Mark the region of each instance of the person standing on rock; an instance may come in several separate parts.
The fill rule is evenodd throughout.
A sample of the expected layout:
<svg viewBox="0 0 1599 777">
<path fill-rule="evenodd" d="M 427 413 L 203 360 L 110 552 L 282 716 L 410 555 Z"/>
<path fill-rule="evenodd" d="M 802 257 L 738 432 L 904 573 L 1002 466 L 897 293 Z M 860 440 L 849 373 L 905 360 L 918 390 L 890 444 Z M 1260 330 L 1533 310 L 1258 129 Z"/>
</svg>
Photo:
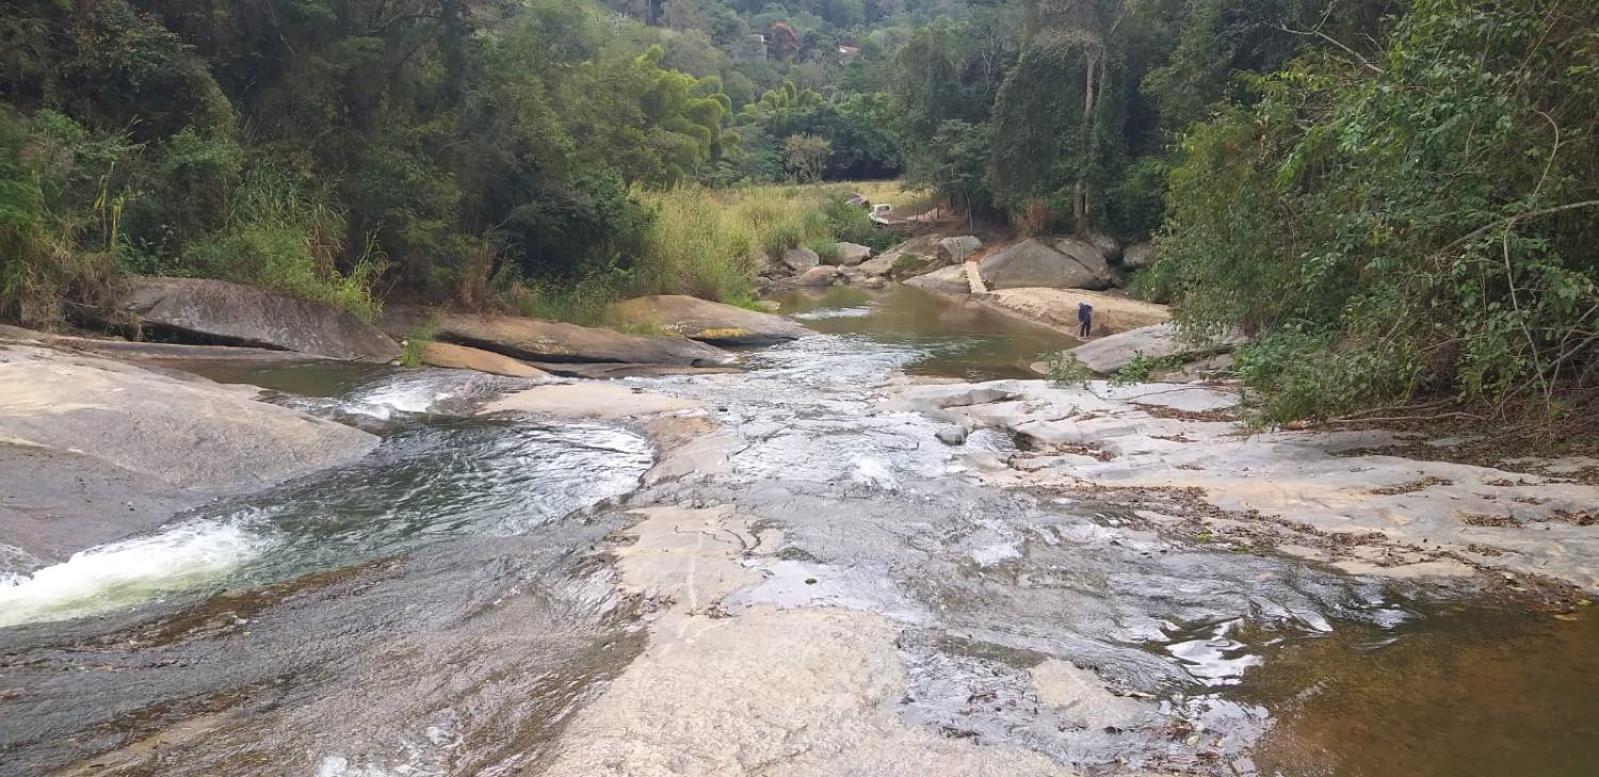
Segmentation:
<svg viewBox="0 0 1599 777">
<path fill-rule="evenodd" d="M 1077 310 L 1077 316 L 1079 323 L 1079 337 L 1083 338 L 1087 338 L 1090 334 L 1092 327 L 1092 306 L 1087 303 L 1079 303 Z"/>
</svg>

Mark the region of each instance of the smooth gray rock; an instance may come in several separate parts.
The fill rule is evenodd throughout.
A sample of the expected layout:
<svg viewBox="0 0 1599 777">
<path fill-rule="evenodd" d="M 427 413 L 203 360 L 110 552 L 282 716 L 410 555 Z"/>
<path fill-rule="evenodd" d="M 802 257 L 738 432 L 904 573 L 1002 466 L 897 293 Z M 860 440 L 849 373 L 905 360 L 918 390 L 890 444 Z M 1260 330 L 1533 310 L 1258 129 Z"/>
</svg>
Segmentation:
<svg viewBox="0 0 1599 777">
<path fill-rule="evenodd" d="M 1029 287 L 1102 289 L 1110 287 L 1113 276 L 1100 253 L 1088 244 L 1068 239 L 1057 240 L 1051 245 L 1037 239 L 1027 239 L 987 257 L 980 264 L 980 274 L 989 288 L 1000 289 Z"/>
<path fill-rule="evenodd" d="M 756 346 L 794 340 L 811 334 L 811 330 L 783 316 L 751 310 L 683 295 L 653 295 L 626 300 L 613 305 L 610 310 L 620 321 L 654 324 L 675 335 L 721 346 Z"/>
<path fill-rule="evenodd" d="M 736 359 L 733 355 L 718 348 L 686 338 L 630 335 L 609 330 L 514 316 L 459 313 L 436 313 L 431 318 L 424 312 L 394 310 L 386 316 L 384 324 L 389 331 L 403 334 L 421 322 L 431 320 L 438 340 L 474 347 L 533 362 L 595 362 L 684 366 L 690 367 L 731 365 Z"/>
<path fill-rule="evenodd" d="M 849 267 L 859 266 L 871 257 L 872 250 L 869 246 L 848 242 L 839 242 L 837 246 L 841 265 Z"/>
<path fill-rule="evenodd" d="M 17 547 L 43 561 L 58 561 L 78 550 L 150 529 L 182 509 L 216 497 L 250 492 L 321 469 L 352 462 L 378 445 L 375 435 L 255 399 L 258 388 L 219 384 L 196 376 L 151 370 L 109 359 L 25 345 L 0 346 L 0 495 L 0 543 Z"/>
<path fill-rule="evenodd" d="M 842 285 L 849 283 L 848 277 L 839 267 L 823 265 L 811 268 L 798 276 L 795 280 L 796 285 L 808 287 L 823 287 L 837 284 Z"/>
<path fill-rule="evenodd" d="M 982 241 L 974 236 L 957 236 L 940 239 L 937 244 L 939 258 L 943 261 L 948 263 L 957 264 L 965 261 L 982 248 Z"/>
<path fill-rule="evenodd" d="M 935 432 L 936 438 L 941 442 L 947 445 L 954 446 L 958 446 L 964 444 L 968 437 L 968 430 L 961 426 L 947 426 L 941 428 Z"/>
<path fill-rule="evenodd" d="M 799 247 L 785 250 L 780 261 L 791 273 L 802 273 L 820 264 L 820 258 L 816 252 L 806 247 Z"/>
<path fill-rule="evenodd" d="M 1123 254 L 1123 248 L 1120 242 L 1111 236 L 1100 233 L 1090 233 L 1084 237 L 1083 241 L 1091 245 L 1104 257 L 1111 262 L 1116 262 L 1120 260 Z"/>
<path fill-rule="evenodd" d="M 860 270 L 867 275 L 886 276 L 898 279 L 914 276 L 935 269 L 943 263 L 938 256 L 937 242 L 940 238 L 935 235 L 923 235 L 899 244 L 860 265 Z"/>
<path fill-rule="evenodd" d="M 253 287 L 207 279 L 175 278 L 134 278 L 122 306 L 141 326 L 174 332 L 220 344 L 258 346 L 341 359 L 386 362 L 400 357 L 399 344 L 378 328 L 359 321 L 349 315 L 321 303 L 273 294 Z"/>
<path fill-rule="evenodd" d="M 1175 323 L 1166 322 L 1138 328 L 1096 339 L 1064 352 L 1087 368 L 1101 374 L 1111 374 L 1125 367 L 1140 355 L 1153 360 L 1177 356 L 1185 360 L 1229 351 L 1246 340 L 1238 335 L 1196 344 L 1181 339 Z"/>
<path fill-rule="evenodd" d="M 965 294 L 970 292 L 970 286 L 965 269 L 961 264 L 941 268 L 925 274 L 911 278 L 904 282 L 908 285 L 948 294 Z"/>
</svg>

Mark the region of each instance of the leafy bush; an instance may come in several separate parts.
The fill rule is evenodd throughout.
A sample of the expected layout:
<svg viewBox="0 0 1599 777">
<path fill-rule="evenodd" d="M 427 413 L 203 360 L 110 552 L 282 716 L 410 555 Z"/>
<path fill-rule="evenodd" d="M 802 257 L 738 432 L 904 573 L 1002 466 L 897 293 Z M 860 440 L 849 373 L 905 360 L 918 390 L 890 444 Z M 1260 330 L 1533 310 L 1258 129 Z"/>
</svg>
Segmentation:
<svg viewBox="0 0 1599 777">
<path fill-rule="evenodd" d="M 45 113 L 30 121 L 19 119 L 0 106 L 0 316 L 30 326 L 51 329 L 84 312 L 97 316 L 109 315 L 111 294 L 118 276 L 115 252 L 120 243 L 118 229 L 124 200 L 108 184 L 109 170 L 94 182 L 90 169 L 113 164 L 125 148 L 113 141 L 97 141 L 61 114 Z"/>
<path fill-rule="evenodd" d="M 1040 355 L 1046 366 L 1047 378 L 1051 383 L 1058 385 L 1075 384 L 1086 385 L 1097 378 L 1096 374 L 1073 356 L 1063 351 L 1055 351 Z"/>
<path fill-rule="evenodd" d="M 1240 353 L 1240 372 L 1266 395 L 1267 421 L 1328 417 L 1426 392 L 1499 406 L 1536 396 L 1552 410 L 1557 386 L 1599 378 L 1599 210 L 1599 136 L 1581 129 L 1599 122 L 1599 48 L 1591 44 L 1599 9 L 1578 0 L 1418 0 L 1393 33 L 1385 56 L 1373 62 L 1313 55 L 1256 84 L 1261 99 L 1253 108 L 1228 111 L 1184 139 L 1185 160 L 1172 171 L 1165 229 L 1152 285 L 1180 296 L 1182 323 L 1205 330 L 1240 324 L 1261 341 Z"/>
<path fill-rule="evenodd" d="M 1151 382 L 1163 373 L 1180 370 L 1184 362 L 1180 356 L 1150 357 L 1138 352 L 1128 364 L 1117 371 L 1109 382 L 1114 385 L 1127 385 Z"/>
<path fill-rule="evenodd" d="M 822 239 L 811 242 L 807 247 L 817 254 L 821 265 L 838 265 L 842 263 L 842 253 L 838 242 L 828 239 Z"/>
</svg>

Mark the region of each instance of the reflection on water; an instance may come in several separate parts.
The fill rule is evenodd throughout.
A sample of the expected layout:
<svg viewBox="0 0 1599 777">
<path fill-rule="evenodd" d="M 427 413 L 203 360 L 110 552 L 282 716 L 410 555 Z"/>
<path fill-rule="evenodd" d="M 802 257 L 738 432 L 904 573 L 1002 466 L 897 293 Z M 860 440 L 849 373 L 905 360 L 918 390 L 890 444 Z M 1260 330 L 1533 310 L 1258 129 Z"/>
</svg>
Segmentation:
<svg viewBox="0 0 1599 777">
<path fill-rule="evenodd" d="M 905 368 L 908 373 L 976 380 L 1037 377 L 1028 367 L 1044 353 L 1075 345 L 1077 341 L 1061 333 L 995 311 L 969 299 L 898 285 L 877 293 L 853 287 L 831 287 L 824 290 L 790 292 L 777 298 L 784 311 L 819 332 L 866 337 L 879 343 L 916 348 L 920 356 Z"/>
<path fill-rule="evenodd" d="M 1269 703 L 1279 721 L 1253 755 L 1261 774 L 1313 777 L 1565 777 L 1599 774 L 1599 619 L 1587 613 L 1572 623 L 1549 616 L 1484 608 L 1452 608 L 1392 631 L 1342 622 L 1334 633 L 1311 638 L 1287 637 L 1261 665 L 1250 670 L 1238 692 L 1243 697 Z"/>
</svg>

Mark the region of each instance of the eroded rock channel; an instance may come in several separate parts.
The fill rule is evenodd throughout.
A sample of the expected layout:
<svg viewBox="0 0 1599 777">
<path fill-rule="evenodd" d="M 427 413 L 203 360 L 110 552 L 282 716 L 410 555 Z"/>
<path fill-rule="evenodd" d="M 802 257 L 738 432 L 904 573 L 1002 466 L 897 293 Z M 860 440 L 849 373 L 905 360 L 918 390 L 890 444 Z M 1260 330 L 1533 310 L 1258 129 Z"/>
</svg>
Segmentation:
<svg viewBox="0 0 1599 777">
<path fill-rule="evenodd" d="M 1595 626 L 1583 606 L 1541 612 L 1506 589 L 1551 585 L 1576 602 L 1589 590 L 1596 529 L 1553 521 L 1545 535 L 1450 523 L 1437 498 L 1524 510 L 1520 520 L 1578 509 L 1593 487 L 1477 468 L 1341 455 L 1372 440 L 1235 435 L 1220 392 L 1191 388 L 1056 388 L 1010 379 L 1021 372 L 984 349 L 1007 325 L 987 320 L 909 332 L 893 300 L 852 299 L 809 316 L 859 324 L 744 355 L 744 372 L 541 385 L 454 371 L 276 367 L 215 376 L 281 388 L 273 403 L 362 430 L 382 440 L 367 457 L 256 492 L 197 505 L 172 524 L 23 572 L 0 597 L 0 757 L 6 774 L 233 775 L 530 775 L 1579 774 L 1599 763 Z"/>
</svg>

